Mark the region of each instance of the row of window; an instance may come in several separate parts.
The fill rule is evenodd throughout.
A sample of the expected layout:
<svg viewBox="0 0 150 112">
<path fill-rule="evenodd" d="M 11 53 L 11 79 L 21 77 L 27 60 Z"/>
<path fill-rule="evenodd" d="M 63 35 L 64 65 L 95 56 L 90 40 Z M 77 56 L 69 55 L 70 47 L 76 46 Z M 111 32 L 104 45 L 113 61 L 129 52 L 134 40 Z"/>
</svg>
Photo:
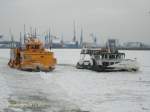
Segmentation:
<svg viewBox="0 0 150 112">
<path fill-rule="evenodd" d="M 125 57 L 125 55 L 95 55 L 94 57 L 97 59 L 124 59 Z"/>
<path fill-rule="evenodd" d="M 40 45 L 27 45 L 27 49 L 40 49 Z"/>
</svg>

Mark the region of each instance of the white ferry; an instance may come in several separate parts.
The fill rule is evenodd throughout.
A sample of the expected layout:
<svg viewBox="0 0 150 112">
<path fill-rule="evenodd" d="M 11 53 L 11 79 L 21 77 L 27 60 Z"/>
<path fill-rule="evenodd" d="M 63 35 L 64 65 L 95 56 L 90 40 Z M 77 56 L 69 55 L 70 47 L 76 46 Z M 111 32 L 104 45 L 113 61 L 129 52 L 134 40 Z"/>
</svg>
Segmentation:
<svg viewBox="0 0 150 112">
<path fill-rule="evenodd" d="M 138 71 L 139 69 L 139 65 L 136 59 L 126 59 L 125 57 L 125 53 L 120 53 L 117 49 L 115 52 L 111 52 L 111 50 L 110 49 L 98 48 L 84 48 L 82 49 L 80 55 L 81 53 L 80 59 L 77 63 L 76 68 L 81 69 L 88 69 L 97 71 L 101 72 L 102 71 L 111 71 L 109 72 L 114 71 Z"/>
</svg>

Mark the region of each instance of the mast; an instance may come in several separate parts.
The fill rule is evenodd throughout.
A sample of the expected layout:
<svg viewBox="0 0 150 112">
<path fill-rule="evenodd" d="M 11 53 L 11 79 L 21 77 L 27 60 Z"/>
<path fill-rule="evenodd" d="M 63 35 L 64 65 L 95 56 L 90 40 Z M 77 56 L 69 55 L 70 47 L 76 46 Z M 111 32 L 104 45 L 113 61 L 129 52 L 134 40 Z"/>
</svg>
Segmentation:
<svg viewBox="0 0 150 112">
<path fill-rule="evenodd" d="M 95 34 L 94 37 L 94 44 L 97 45 L 97 38 Z"/>
<path fill-rule="evenodd" d="M 13 48 L 14 48 L 14 39 L 10 28 L 9 31 L 11 40 L 10 47 Z"/>
<path fill-rule="evenodd" d="M 51 50 L 52 45 L 52 42 L 50 29 L 49 28 L 48 37 L 48 44 L 49 44 L 48 46 Z"/>
<path fill-rule="evenodd" d="M 32 35 L 33 31 L 32 32 L 32 27 L 30 25 L 30 37 L 34 36 Z"/>
<path fill-rule="evenodd" d="M 36 32 L 36 27 L 35 30 L 35 38 L 37 38 L 36 35 L 37 35 Z"/>
<path fill-rule="evenodd" d="M 61 44 L 63 48 L 64 41 L 63 37 L 64 39 L 63 34 L 62 32 L 61 37 Z"/>
<path fill-rule="evenodd" d="M 76 42 L 76 31 L 75 22 L 74 20 L 73 25 L 74 26 L 73 33 L 74 33 L 73 38 L 73 42 Z"/>
<path fill-rule="evenodd" d="M 90 36 L 92 37 L 94 46 L 97 47 L 97 38 L 95 33 L 91 33 Z"/>
<path fill-rule="evenodd" d="M 24 44 L 26 40 L 26 27 L 24 23 Z"/>
<path fill-rule="evenodd" d="M 45 41 L 45 48 L 47 48 L 47 35 L 45 31 L 44 35 Z"/>
<path fill-rule="evenodd" d="M 81 32 L 80 43 L 80 47 L 82 47 L 83 43 L 83 28 L 81 28 Z"/>
<path fill-rule="evenodd" d="M 20 31 L 20 48 L 22 45 L 22 35 Z"/>
</svg>

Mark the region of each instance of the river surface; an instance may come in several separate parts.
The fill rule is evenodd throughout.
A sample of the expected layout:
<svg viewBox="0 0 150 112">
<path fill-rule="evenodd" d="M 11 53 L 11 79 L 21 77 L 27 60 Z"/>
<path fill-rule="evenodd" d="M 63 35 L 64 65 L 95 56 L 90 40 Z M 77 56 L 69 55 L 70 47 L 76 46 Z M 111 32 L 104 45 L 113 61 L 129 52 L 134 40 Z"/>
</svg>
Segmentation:
<svg viewBox="0 0 150 112">
<path fill-rule="evenodd" d="M 57 58 L 58 64 L 53 72 L 47 72 L 49 73 L 41 72 L 27 72 L 9 68 L 7 64 L 9 60 L 9 50 L 5 49 L 0 49 L 0 112 L 150 112 L 150 61 L 149 59 L 150 55 L 150 51 L 121 51 L 126 53 L 127 58 L 132 59 L 136 57 L 140 64 L 140 70 L 137 72 L 110 72 L 108 73 L 96 72 L 88 70 L 79 70 L 75 68 L 75 64 L 79 59 L 80 55 L 80 49 L 54 49 L 55 57 Z"/>
</svg>

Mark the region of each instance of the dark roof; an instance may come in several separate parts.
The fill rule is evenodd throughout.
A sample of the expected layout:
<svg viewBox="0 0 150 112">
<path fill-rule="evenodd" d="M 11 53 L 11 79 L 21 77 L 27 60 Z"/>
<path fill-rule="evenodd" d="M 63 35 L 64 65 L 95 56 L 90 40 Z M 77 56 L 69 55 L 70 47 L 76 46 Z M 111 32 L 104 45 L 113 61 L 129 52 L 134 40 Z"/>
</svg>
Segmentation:
<svg viewBox="0 0 150 112">
<path fill-rule="evenodd" d="M 125 53 L 121 53 L 117 51 L 115 52 L 110 52 L 110 50 L 108 49 L 82 49 L 81 54 L 84 54 L 97 55 L 107 54 L 112 55 L 125 55 Z"/>
</svg>

